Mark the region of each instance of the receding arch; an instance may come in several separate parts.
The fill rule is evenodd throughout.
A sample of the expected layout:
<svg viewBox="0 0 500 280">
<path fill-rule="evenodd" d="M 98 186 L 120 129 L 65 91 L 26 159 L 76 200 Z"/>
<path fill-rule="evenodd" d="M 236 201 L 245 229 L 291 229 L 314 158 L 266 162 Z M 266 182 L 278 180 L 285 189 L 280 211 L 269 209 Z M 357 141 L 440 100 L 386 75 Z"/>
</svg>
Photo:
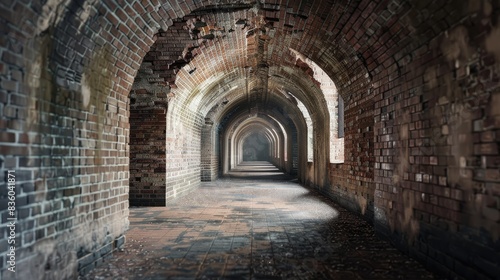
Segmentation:
<svg viewBox="0 0 500 280">
<path fill-rule="evenodd" d="M 231 169 L 235 167 L 242 159 L 239 154 L 238 148 L 241 148 L 241 143 L 242 135 L 248 134 L 248 130 L 262 129 L 268 137 L 271 143 L 275 145 L 279 141 L 283 146 L 284 140 L 283 133 L 276 133 L 275 125 L 268 120 L 255 116 L 254 117 L 246 118 L 240 120 L 236 119 L 223 134 L 224 144 L 223 157 L 223 166 L 222 175 L 226 174 Z"/>
<path fill-rule="evenodd" d="M 279 145 L 279 143 L 271 142 L 271 140 L 267 133 L 263 133 L 260 131 L 253 131 L 246 134 L 241 140 L 241 151 L 242 155 L 239 157 L 244 161 L 269 161 L 272 155 L 274 145 Z"/>
<path fill-rule="evenodd" d="M 319 85 L 321 91 L 324 96 L 328 109 L 328 114 L 330 137 L 329 139 L 330 143 L 329 147 L 330 157 L 330 162 L 335 163 L 342 163 L 344 160 L 344 141 L 343 132 L 339 133 L 339 129 L 343 129 L 343 102 L 342 98 L 338 93 L 336 85 L 331 78 L 327 75 L 323 69 L 305 55 L 300 53 L 294 49 L 290 49 L 296 58 L 296 63 L 300 62 L 305 64 L 312 69 L 312 77 Z"/>
</svg>

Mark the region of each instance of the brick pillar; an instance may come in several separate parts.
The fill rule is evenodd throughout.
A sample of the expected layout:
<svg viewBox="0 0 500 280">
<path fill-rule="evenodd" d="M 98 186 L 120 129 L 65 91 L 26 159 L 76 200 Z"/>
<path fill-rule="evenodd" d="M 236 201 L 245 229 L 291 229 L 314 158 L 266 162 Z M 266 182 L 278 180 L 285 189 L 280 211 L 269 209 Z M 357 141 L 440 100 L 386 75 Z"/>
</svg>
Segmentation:
<svg viewBox="0 0 500 280">
<path fill-rule="evenodd" d="M 212 124 L 205 123 L 202 129 L 201 140 L 201 181 L 212 181 L 218 178 L 218 167 L 219 165 L 218 160 L 219 144 L 216 140 L 216 138 Z"/>
<path fill-rule="evenodd" d="M 166 150 L 165 146 L 166 132 L 166 109 L 130 109 L 130 125 L 131 129 L 130 138 L 130 190 L 129 197 L 131 206 L 165 206 L 166 181 Z"/>
</svg>

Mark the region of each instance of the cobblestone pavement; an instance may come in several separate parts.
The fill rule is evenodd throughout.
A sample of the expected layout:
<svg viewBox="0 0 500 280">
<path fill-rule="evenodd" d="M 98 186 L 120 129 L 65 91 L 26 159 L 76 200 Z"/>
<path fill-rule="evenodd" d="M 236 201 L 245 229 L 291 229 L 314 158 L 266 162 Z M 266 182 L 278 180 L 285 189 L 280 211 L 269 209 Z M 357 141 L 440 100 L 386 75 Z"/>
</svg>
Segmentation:
<svg viewBox="0 0 500 280">
<path fill-rule="evenodd" d="M 317 194 L 302 187 L 292 180 L 268 167 L 260 165 L 246 171 L 247 166 L 232 172 L 231 177 L 204 184 L 199 190 L 179 199 L 167 207 L 130 208 L 130 228 L 126 235 L 126 244 L 123 250 L 114 253 L 113 257 L 80 279 L 298 279 L 436 279 L 433 275 L 417 263 L 375 236 L 372 226 L 357 216 Z"/>
</svg>

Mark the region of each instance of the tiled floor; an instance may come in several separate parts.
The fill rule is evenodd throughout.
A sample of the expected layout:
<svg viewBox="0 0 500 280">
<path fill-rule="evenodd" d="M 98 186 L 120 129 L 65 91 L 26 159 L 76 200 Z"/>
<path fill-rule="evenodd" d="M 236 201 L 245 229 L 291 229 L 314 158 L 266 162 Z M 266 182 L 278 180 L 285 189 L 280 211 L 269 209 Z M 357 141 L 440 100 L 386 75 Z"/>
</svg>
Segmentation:
<svg viewBox="0 0 500 280">
<path fill-rule="evenodd" d="M 167 207 L 130 208 L 130 229 L 126 234 L 127 242 L 123 251 L 114 253 L 114 257 L 87 275 L 82 279 L 431 279 L 435 277 L 414 261 L 401 254 L 387 243 L 375 237 L 372 227 L 368 223 L 326 199 L 302 187 L 277 171 L 274 167 L 260 163 L 245 165 L 231 173 L 231 177 L 202 185 L 200 189 L 178 200 Z"/>
</svg>

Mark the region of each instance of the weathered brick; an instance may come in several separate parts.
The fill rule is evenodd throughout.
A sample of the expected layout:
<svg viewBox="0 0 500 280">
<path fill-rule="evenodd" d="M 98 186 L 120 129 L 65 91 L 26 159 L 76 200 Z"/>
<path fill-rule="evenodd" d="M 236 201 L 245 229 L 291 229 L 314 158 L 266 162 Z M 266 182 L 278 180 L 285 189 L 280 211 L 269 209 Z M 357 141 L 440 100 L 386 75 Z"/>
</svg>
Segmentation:
<svg viewBox="0 0 500 280">
<path fill-rule="evenodd" d="M 433 233 L 404 226 L 417 223 L 422 228 L 433 224 L 458 244 L 462 241 L 450 225 L 456 223 L 478 229 L 484 215 L 494 222 L 499 207 L 477 212 L 465 220 L 462 214 L 480 206 L 468 198 L 469 193 L 482 192 L 483 183 L 490 192 L 498 181 L 499 97 L 497 34 L 494 25 L 488 24 L 498 12 L 496 7 L 488 14 L 452 3 L 425 1 L 411 4 L 387 1 L 379 3 L 364 1 L 337 1 L 334 6 L 322 1 L 307 2 L 291 1 L 276 4 L 277 14 L 259 11 L 263 16 L 278 18 L 266 35 L 272 37 L 269 45 L 263 44 L 270 68 L 265 77 L 273 108 L 260 107 L 260 111 L 291 120 L 279 119 L 290 131 L 289 168 L 296 171 L 301 182 L 319 188 L 327 195 L 371 219 L 377 228 L 386 227 L 422 242 L 433 259 L 427 264 L 446 274 L 454 268 L 457 275 L 475 277 L 488 268 L 487 264 L 453 263 L 447 255 L 459 260 L 461 255 L 448 247 L 432 243 Z M 35 189 L 26 188 L 25 207 L 34 213 L 47 198 L 55 205 L 42 214 L 73 206 L 78 214 L 63 214 L 75 224 L 62 222 L 55 228 L 47 218 L 40 218 L 31 236 L 25 234 L 27 247 L 43 239 L 51 239 L 70 248 L 101 248 L 105 233 L 84 232 L 70 241 L 60 240 L 66 230 L 107 227 L 115 238 L 123 234 L 127 221 L 128 194 L 131 204 L 164 205 L 166 200 L 195 190 L 202 178 L 213 179 L 218 176 L 220 153 L 215 145 L 204 151 L 204 139 L 217 136 L 202 130 L 208 103 L 227 93 L 231 113 L 238 112 L 235 103 L 245 99 L 245 66 L 252 66 L 252 74 L 265 68 L 256 63 L 263 55 L 254 44 L 259 41 L 234 24 L 235 18 L 246 17 L 248 24 L 254 24 L 251 13 L 229 12 L 213 15 L 208 8 L 203 18 L 211 27 L 222 26 L 228 29 L 215 40 L 197 40 L 185 26 L 191 9 L 206 9 L 205 3 L 144 1 L 130 5 L 111 0 L 92 4 L 55 7 L 9 1 L 0 6 L 0 17 L 6 24 L 0 24 L 2 52 L 0 95 L 0 152 L 4 167 L 15 166 L 24 184 L 31 184 Z M 345 122 L 344 163 L 329 164 L 326 160 L 328 144 L 338 156 L 342 140 L 325 143 L 329 122 L 314 74 L 319 72 L 296 60 L 289 48 L 295 49 L 319 66 L 333 80 L 345 102 Z M 300 111 L 291 105 L 294 99 L 303 101 L 313 118 L 315 153 L 311 163 L 307 162 L 307 143 Z M 415 193 L 421 189 L 432 193 L 436 208 L 431 217 L 420 219 L 413 214 L 416 208 L 434 211 L 415 202 Z M 480 248 L 492 238 L 479 235 L 478 231 L 470 234 L 471 248 Z M 232 117 L 209 118 L 215 126 L 229 124 Z M 287 11 L 303 11 L 307 18 L 287 16 Z M 258 104 L 259 91 L 250 91 L 251 104 Z M 100 261 L 96 258 L 80 269 L 81 274 Z M 461 157 L 468 159 L 466 168 L 456 168 Z M 45 278 L 58 279 L 54 271 L 45 271 Z M 497 228 L 485 222 L 485 232 L 494 232 Z M 290 98 L 281 93 L 289 90 L 298 96 Z M 469 250 L 472 259 L 479 255 L 478 250 Z M 46 15 L 47 11 L 60 11 L 59 16 Z M 494 197 L 486 192 L 488 206 Z M 40 259 L 50 259 L 50 249 Z M 110 213 L 101 208 L 109 202 Z M 232 93 L 227 92 L 233 85 L 239 87 Z M 208 86 L 208 80 L 222 78 Z M 316 15 L 315 11 L 324 11 L 325 16 Z M 89 16 L 81 7 L 89 7 Z M 273 157 L 274 164 L 284 164 Z M 196 46 L 190 53 L 184 49 Z"/>
</svg>

